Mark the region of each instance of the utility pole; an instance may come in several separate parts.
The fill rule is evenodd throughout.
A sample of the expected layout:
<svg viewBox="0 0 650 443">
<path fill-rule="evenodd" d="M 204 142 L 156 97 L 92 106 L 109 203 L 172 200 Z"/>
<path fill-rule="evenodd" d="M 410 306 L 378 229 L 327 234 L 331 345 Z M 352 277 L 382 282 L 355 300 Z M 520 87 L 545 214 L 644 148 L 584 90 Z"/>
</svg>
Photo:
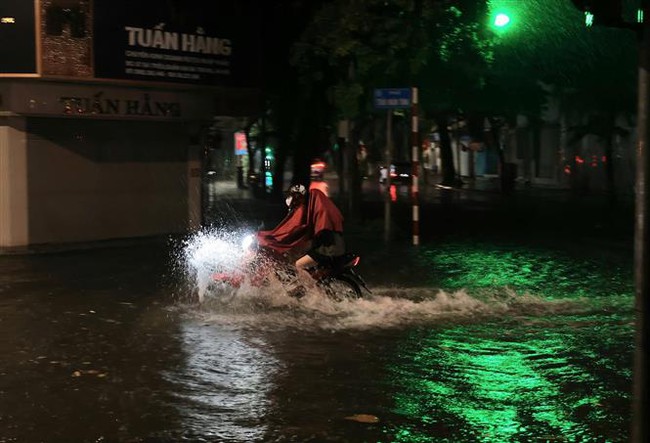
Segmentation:
<svg viewBox="0 0 650 443">
<path fill-rule="evenodd" d="M 386 145 L 385 158 L 386 176 L 385 187 L 384 236 L 385 242 L 389 242 L 391 235 L 391 188 L 392 184 L 391 177 L 391 167 L 393 160 L 393 149 L 394 151 L 392 130 L 393 120 L 393 109 L 405 109 L 412 107 L 412 111 L 417 114 L 417 88 L 381 88 L 374 91 L 374 105 L 375 109 L 386 109 Z M 415 94 L 415 107 L 412 106 L 412 95 Z"/>
<path fill-rule="evenodd" d="M 420 217 L 419 204 L 419 144 L 418 105 L 418 88 L 413 86 L 411 94 L 411 117 L 412 121 L 411 126 L 412 148 L 412 232 L 412 239 L 413 245 L 418 246 L 420 243 L 420 230 L 419 221 Z"/>
<path fill-rule="evenodd" d="M 390 193 L 391 183 L 391 168 L 393 152 L 393 137 L 392 133 L 393 111 L 392 109 L 387 109 L 386 120 L 386 149 L 385 153 L 386 169 L 386 174 L 384 202 L 384 239 L 387 244 L 390 240 L 391 236 L 391 197 Z"/>
<path fill-rule="evenodd" d="M 635 226 L 634 254 L 635 260 L 635 344 L 632 435 L 631 441 L 635 443 L 646 443 L 650 438 L 648 426 L 648 418 L 650 414 L 647 370 L 648 366 L 648 350 L 650 349 L 648 324 L 645 317 L 650 312 L 650 258 L 648 252 L 650 248 L 650 223 L 648 211 L 650 207 L 650 189 L 648 181 L 648 174 L 650 170 L 650 156 L 648 152 L 648 144 L 650 137 L 649 109 L 650 105 L 650 20 L 644 20 L 640 33 L 639 60 L 639 77 L 638 100 L 636 161 Z M 642 10 L 647 11 L 650 0 L 644 0 Z"/>
</svg>

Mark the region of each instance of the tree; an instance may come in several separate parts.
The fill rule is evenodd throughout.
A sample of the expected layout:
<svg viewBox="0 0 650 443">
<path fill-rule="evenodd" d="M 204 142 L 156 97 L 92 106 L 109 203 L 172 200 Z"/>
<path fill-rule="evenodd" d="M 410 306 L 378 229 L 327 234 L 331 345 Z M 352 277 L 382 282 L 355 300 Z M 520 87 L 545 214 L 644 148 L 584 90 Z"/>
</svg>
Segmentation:
<svg viewBox="0 0 650 443">
<path fill-rule="evenodd" d="M 617 115 L 634 109 L 634 44 L 630 44 L 630 33 L 621 30 L 585 29 L 579 12 L 566 0 L 523 0 L 516 2 L 500 0 L 421 1 L 417 0 L 330 0 L 317 10 L 294 46 L 292 62 L 303 84 L 326 88 L 336 119 L 349 119 L 357 129 L 365 115 L 373 113 L 370 95 L 375 87 L 401 87 L 415 85 L 419 87 L 421 116 L 436 121 L 442 144 L 443 182 L 452 184 L 455 176 L 448 126 L 460 114 L 473 123 L 471 128 L 481 128 L 476 123 L 486 119 L 501 122 L 513 121 L 517 115 L 527 115 L 533 120 L 542 119 L 549 92 L 562 92 L 568 106 L 580 113 Z M 509 25 L 496 32 L 490 21 L 504 4 L 508 7 Z M 480 138 L 483 131 L 479 130 L 472 134 Z"/>
<path fill-rule="evenodd" d="M 612 149 L 613 136 L 625 134 L 625 130 L 615 124 L 616 118 L 622 116 L 631 119 L 636 107 L 636 45 L 634 33 L 629 30 L 599 27 L 585 27 L 582 13 L 565 0 L 528 0 L 519 4 L 521 28 L 513 27 L 507 35 L 502 36 L 495 48 L 494 70 L 504 68 L 515 71 L 519 65 L 529 66 L 534 75 L 533 79 L 545 88 L 560 105 L 560 111 L 570 119 L 577 120 L 571 125 L 573 141 L 590 134 L 596 135 L 603 143 L 607 160 L 605 164 L 608 189 L 614 194 L 614 157 Z M 500 71 L 496 77 L 505 81 L 504 87 L 512 87 L 506 73 Z M 518 109 L 521 114 L 531 115 L 531 109 Z"/>
<path fill-rule="evenodd" d="M 262 10 L 261 49 L 263 56 L 260 65 L 262 81 L 263 109 L 261 115 L 256 117 L 267 119 L 266 128 L 272 128 L 276 143 L 276 167 L 273 172 L 274 192 L 276 198 L 283 190 L 280 185 L 283 181 L 286 161 L 290 155 L 294 158 L 293 180 L 305 183 L 309 180 L 309 165 L 323 138 L 324 122 L 328 113 L 327 101 L 315 82 L 307 86 L 302 82 L 297 69 L 289 63 L 292 47 L 315 11 L 323 1 L 313 0 L 307 3 L 296 0 L 279 0 L 274 2 L 260 1 L 259 6 Z"/>
<path fill-rule="evenodd" d="M 413 74 L 426 62 L 429 46 L 428 31 L 424 23 L 432 21 L 432 16 L 440 11 L 439 3 L 408 0 L 334 0 L 327 3 L 318 11 L 295 47 L 293 59 L 293 65 L 299 68 L 304 82 L 322 81 L 327 86 L 329 100 L 335 112 L 334 120 L 348 120 L 351 130 L 346 155 L 350 164 L 348 182 L 352 185 L 349 191 L 349 208 L 359 208 L 360 182 L 356 165 L 356 150 L 360 133 L 369 120 L 366 116 L 373 113 L 371 92 L 377 87 L 399 86 L 406 87 L 413 85 L 415 78 Z"/>
</svg>

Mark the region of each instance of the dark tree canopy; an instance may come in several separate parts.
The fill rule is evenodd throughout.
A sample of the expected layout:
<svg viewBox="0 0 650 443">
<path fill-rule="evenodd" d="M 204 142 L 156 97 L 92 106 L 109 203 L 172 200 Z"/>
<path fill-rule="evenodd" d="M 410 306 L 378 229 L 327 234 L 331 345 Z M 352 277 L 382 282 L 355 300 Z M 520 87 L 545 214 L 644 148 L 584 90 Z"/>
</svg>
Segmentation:
<svg viewBox="0 0 650 443">
<path fill-rule="evenodd" d="M 270 119 L 278 133 L 283 153 L 293 152 L 304 169 L 311 156 L 326 144 L 339 119 L 363 120 L 376 112 L 372 107 L 372 90 L 378 87 L 419 87 L 421 117 L 443 124 L 446 118 L 456 115 L 511 118 L 519 114 L 540 118 L 551 95 L 564 111 L 587 115 L 634 114 L 636 90 L 636 43 L 634 33 L 627 30 L 597 27 L 585 28 L 582 14 L 567 0 L 455 0 L 330 0 L 315 2 L 283 1 L 266 3 L 264 30 L 266 37 L 265 88 Z M 494 13 L 506 7 L 512 23 L 497 31 L 490 23 Z"/>
</svg>

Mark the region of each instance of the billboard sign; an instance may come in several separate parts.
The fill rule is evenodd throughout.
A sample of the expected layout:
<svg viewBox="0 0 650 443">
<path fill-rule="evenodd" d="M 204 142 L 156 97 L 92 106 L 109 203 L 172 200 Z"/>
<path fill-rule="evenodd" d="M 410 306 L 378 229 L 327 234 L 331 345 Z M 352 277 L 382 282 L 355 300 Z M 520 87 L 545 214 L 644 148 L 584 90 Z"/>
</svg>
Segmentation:
<svg viewBox="0 0 650 443">
<path fill-rule="evenodd" d="M 1 0 L 0 5 L 0 74 L 37 74 L 36 53 L 36 43 L 34 5 L 34 0 Z"/>
<path fill-rule="evenodd" d="M 94 26 L 94 59 L 95 77 L 101 78 L 190 83 L 209 85 L 238 86 L 254 86 L 258 83 L 259 63 L 259 26 L 255 25 L 256 8 L 248 7 L 252 0 L 239 2 L 188 0 L 182 1 L 139 0 L 95 0 L 93 8 Z"/>
</svg>

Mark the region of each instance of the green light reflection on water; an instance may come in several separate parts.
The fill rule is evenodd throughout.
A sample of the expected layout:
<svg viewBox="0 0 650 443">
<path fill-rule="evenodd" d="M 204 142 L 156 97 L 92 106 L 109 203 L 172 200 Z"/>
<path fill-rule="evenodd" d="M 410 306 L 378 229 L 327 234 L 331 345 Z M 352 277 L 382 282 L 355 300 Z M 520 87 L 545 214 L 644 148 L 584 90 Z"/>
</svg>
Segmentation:
<svg viewBox="0 0 650 443">
<path fill-rule="evenodd" d="M 624 252 L 618 255 L 612 254 L 574 255 L 555 250 L 526 247 L 518 245 L 500 245 L 456 242 L 438 245 L 434 248 L 420 250 L 417 264 L 428 271 L 426 275 L 432 275 L 430 284 L 449 290 L 509 287 L 517 290 L 543 294 L 547 299 L 562 298 L 632 295 L 634 290 L 632 274 L 632 258 Z"/>
<path fill-rule="evenodd" d="M 606 317 L 560 317 L 527 323 L 460 326 L 452 329 L 414 332 L 401 354 L 402 361 L 388 366 L 396 388 L 394 412 L 405 422 L 385 431 L 392 436 L 389 441 L 409 443 L 432 442 L 525 442 L 556 441 L 605 442 L 626 441 L 629 421 L 629 393 L 632 374 L 628 371 L 632 350 L 631 312 Z M 593 361 L 592 355 L 600 355 L 600 359 Z"/>
<path fill-rule="evenodd" d="M 495 322 L 411 331 L 396 360 L 387 363 L 394 394 L 394 421 L 384 427 L 385 441 L 400 443 L 449 442 L 457 443 L 470 442 L 623 442 L 628 440 L 632 372 L 634 291 L 632 258 L 628 251 L 602 253 L 582 248 L 566 251 L 522 246 L 456 242 L 420 249 L 414 253 L 430 284 L 444 290 L 466 289 L 473 295 L 497 293 L 504 288 L 513 288 L 518 295 L 528 292 L 546 300 L 579 298 L 584 310 L 537 317 L 519 317 Z"/>
</svg>

